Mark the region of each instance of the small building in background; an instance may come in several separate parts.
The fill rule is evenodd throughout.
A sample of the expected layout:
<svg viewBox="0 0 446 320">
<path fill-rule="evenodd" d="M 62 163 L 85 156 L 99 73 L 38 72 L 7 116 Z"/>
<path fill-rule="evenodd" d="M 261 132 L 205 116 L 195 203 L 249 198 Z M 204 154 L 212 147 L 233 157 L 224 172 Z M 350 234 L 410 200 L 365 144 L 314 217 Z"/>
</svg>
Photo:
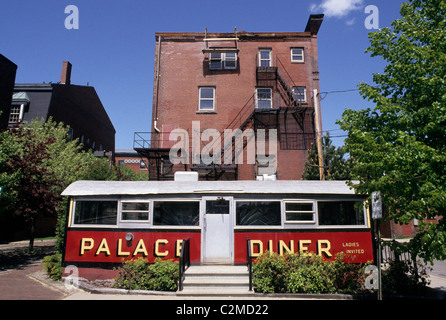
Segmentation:
<svg viewBox="0 0 446 320">
<path fill-rule="evenodd" d="M 148 169 L 147 160 L 141 157 L 135 150 L 131 149 L 115 149 L 115 164 L 128 167 L 136 173 L 147 173 Z"/>
</svg>

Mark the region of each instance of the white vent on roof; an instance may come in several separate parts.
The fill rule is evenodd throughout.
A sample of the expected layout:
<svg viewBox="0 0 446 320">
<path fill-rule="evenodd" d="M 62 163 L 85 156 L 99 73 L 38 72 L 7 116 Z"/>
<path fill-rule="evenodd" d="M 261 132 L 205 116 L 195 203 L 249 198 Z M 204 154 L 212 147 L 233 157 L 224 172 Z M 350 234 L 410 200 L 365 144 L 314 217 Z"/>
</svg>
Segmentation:
<svg viewBox="0 0 446 320">
<path fill-rule="evenodd" d="M 178 171 L 180 172 L 175 172 L 174 179 L 176 181 L 198 181 L 198 172 L 188 171 Z"/>
</svg>

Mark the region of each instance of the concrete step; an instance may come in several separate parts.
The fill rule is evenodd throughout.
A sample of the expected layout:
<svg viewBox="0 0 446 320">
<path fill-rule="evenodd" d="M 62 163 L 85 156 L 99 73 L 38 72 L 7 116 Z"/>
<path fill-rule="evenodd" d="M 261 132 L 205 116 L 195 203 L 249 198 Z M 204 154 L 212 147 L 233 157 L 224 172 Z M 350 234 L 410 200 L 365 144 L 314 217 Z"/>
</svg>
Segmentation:
<svg viewBox="0 0 446 320">
<path fill-rule="evenodd" d="M 246 266 L 213 265 L 204 265 L 202 266 L 190 266 L 185 272 L 185 277 L 183 283 L 183 290 L 177 292 L 178 295 L 191 296 L 248 296 L 252 294 L 249 290 L 249 274 Z"/>
</svg>

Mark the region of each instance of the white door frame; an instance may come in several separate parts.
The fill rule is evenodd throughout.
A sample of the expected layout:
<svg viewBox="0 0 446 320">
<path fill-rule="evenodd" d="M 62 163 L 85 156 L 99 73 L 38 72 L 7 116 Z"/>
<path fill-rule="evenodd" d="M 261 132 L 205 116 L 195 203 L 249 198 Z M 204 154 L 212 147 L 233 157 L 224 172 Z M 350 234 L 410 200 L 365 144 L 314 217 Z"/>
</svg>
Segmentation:
<svg viewBox="0 0 446 320">
<path fill-rule="evenodd" d="M 201 241 L 201 263 L 210 264 L 232 264 L 234 261 L 234 230 L 233 226 L 234 218 L 234 204 L 233 197 L 206 196 L 202 198 L 201 213 L 202 232 Z M 222 199 L 229 202 L 229 212 L 226 214 L 206 214 L 206 201 L 214 201 Z M 219 256 L 220 252 L 224 256 Z"/>
</svg>

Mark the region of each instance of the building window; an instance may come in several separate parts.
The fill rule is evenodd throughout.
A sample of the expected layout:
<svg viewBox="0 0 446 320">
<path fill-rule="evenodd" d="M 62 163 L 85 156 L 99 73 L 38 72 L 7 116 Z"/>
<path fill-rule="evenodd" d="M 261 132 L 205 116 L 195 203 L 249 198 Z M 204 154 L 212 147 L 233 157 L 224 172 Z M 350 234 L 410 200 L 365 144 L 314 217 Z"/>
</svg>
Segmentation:
<svg viewBox="0 0 446 320">
<path fill-rule="evenodd" d="M 306 102 L 306 87 L 293 87 L 293 95 L 295 99 L 299 102 Z"/>
<path fill-rule="evenodd" d="M 256 107 L 259 108 L 272 108 L 272 89 L 270 88 L 257 88 L 256 91 Z"/>
<path fill-rule="evenodd" d="M 116 225 L 117 219 L 117 201 L 76 201 L 75 210 L 74 220 L 74 224 L 101 225 Z"/>
<path fill-rule="evenodd" d="M 140 169 L 142 170 L 146 169 L 146 164 L 144 160 L 141 160 L 140 163 Z"/>
<path fill-rule="evenodd" d="M 124 221 L 129 221 L 148 222 L 149 220 L 149 202 L 122 202 L 121 205 L 121 220 Z"/>
<path fill-rule="evenodd" d="M 215 104 L 215 88 L 211 87 L 200 87 L 199 90 L 199 110 L 206 111 L 214 110 Z"/>
<path fill-rule="evenodd" d="M 237 67 L 237 54 L 228 52 L 226 53 L 211 53 L 210 56 L 209 62 L 209 66 L 211 70 L 220 70 L 225 69 L 229 70 L 236 69 Z"/>
<path fill-rule="evenodd" d="M 20 123 L 22 119 L 23 115 L 23 104 L 19 105 L 15 105 L 15 104 L 11 106 L 10 111 L 9 119 L 9 123 Z"/>
<path fill-rule="evenodd" d="M 280 201 L 236 201 L 236 224 L 239 226 L 281 226 L 281 208 Z"/>
<path fill-rule="evenodd" d="M 199 226 L 199 201 L 155 201 L 154 205 L 153 221 L 153 225 L 185 226 Z"/>
<path fill-rule="evenodd" d="M 259 52 L 259 66 L 262 67 L 268 67 L 272 66 L 271 59 L 271 50 L 269 49 L 260 49 Z"/>
<path fill-rule="evenodd" d="M 291 62 L 304 62 L 304 49 L 302 48 L 291 48 Z"/>
<path fill-rule="evenodd" d="M 291 223 L 315 223 L 315 211 L 313 202 L 296 202 L 285 202 L 285 218 L 286 222 Z"/>
</svg>

